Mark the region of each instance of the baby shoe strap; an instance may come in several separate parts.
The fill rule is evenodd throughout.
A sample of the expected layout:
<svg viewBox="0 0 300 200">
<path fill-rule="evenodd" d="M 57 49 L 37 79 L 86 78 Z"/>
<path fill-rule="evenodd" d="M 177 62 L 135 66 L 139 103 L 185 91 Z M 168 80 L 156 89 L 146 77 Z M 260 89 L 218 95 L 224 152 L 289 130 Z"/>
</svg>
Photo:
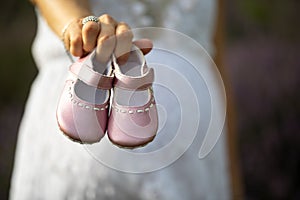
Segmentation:
<svg viewBox="0 0 300 200">
<path fill-rule="evenodd" d="M 69 70 L 75 75 L 82 81 L 88 85 L 92 86 L 96 88 L 108 90 L 112 88 L 112 85 L 114 77 L 113 75 L 104 75 L 99 73 L 95 71 L 90 67 L 86 64 L 85 64 L 81 61 L 74 63 L 71 65 Z"/>
<path fill-rule="evenodd" d="M 151 87 L 154 80 L 154 70 L 151 68 L 147 68 L 147 71 L 141 76 L 136 77 L 128 76 L 122 73 L 121 72 L 117 67 L 115 70 L 115 75 L 114 86 L 122 89 L 129 90 L 145 90 Z"/>
</svg>

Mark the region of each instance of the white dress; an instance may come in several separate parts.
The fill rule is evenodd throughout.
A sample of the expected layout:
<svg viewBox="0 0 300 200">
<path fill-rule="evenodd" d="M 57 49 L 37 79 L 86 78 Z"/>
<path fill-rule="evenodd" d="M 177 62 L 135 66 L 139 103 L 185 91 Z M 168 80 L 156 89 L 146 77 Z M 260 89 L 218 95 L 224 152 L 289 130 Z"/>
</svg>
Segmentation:
<svg viewBox="0 0 300 200">
<path fill-rule="evenodd" d="M 151 165 L 151 160 L 144 163 L 133 163 L 120 155 L 121 150 L 109 143 L 106 136 L 95 148 L 75 143 L 66 138 L 58 129 L 55 113 L 56 108 L 68 70 L 70 62 L 64 51 L 62 43 L 49 28 L 38 12 L 38 29 L 32 50 L 39 72 L 33 84 L 20 128 L 10 192 L 10 199 L 15 200 L 52 199 L 111 199 L 116 200 L 123 199 L 164 199 L 168 200 L 199 199 L 214 199 L 218 200 L 231 199 L 229 174 L 224 133 L 220 138 L 211 152 L 203 159 L 198 158 L 199 148 L 203 139 L 202 132 L 205 128 L 199 128 L 197 136 L 184 154 L 167 166 L 151 170 L 147 166 Z M 165 0 L 161 1 L 145 0 L 141 1 L 133 0 L 95 0 L 91 2 L 96 15 L 108 13 L 118 20 L 127 22 L 131 27 L 159 26 L 174 29 L 188 35 L 203 45 L 212 56 L 214 51 L 212 40 L 216 10 L 216 0 L 189 0 L 185 1 L 175 0 Z M 179 111 L 172 104 L 176 104 L 175 98 L 163 96 L 167 91 L 154 86 L 157 102 L 164 106 L 166 117 L 165 126 L 166 128 L 162 128 L 153 142 L 144 148 L 131 151 L 137 153 L 149 152 L 158 146 L 162 146 L 168 143 L 179 122 L 177 115 Z M 204 99 L 200 107 L 206 107 L 206 100 L 208 95 L 204 87 L 193 83 L 193 76 L 189 79 L 197 95 Z M 145 165 L 148 173 L 134 173 L 135 168 L 141 165 Z M 106 163 L 111 157 L 123 170 L 119 170 Z M 163 54 L 163 51 L 155 51 L 146 59 L 155 61 L 157 55 Z M 201 116 L 204 122 L 207 116 L 204 111 Z M 193 105 L 188 104 L 189 108 L 193 109 Z M 172 155 L 164 155 L 166 159 Z M 181 70 L 174 66 L 175 71 Z M 186 77 L 190 76 L 188 69 Z M 175 146 L 174 151 L 179 150 Z"/>
</svg>

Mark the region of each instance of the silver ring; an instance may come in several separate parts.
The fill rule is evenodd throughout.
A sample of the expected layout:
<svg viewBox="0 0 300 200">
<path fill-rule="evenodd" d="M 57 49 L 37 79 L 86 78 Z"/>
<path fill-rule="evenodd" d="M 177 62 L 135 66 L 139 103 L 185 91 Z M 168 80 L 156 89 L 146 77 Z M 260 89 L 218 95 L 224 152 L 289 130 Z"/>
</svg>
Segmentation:
<svg viewBox="0 0 300 200">
<path fill-rule="evenodd" d="M 83 17 L 82 24 L 83 25 L 84 25 L 88 22 L 90 21 L 98 23 L 99 21 L 98 17 L 94 16 L 88 16 L 84 18 Z"/>
</svg>

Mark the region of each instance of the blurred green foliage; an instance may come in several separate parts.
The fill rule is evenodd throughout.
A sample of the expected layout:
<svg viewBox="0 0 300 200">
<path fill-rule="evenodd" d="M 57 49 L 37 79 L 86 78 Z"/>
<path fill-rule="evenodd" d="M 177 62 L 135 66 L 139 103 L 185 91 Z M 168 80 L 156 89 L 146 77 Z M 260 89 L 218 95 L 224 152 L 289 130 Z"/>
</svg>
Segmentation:
<svg viewBox="0 0 300 200">
<path fill-rule="evenodd" d="M 228 0 L 227 9 L 230 12 L 227 12 L 227 35 L 230 40 L 234 40 L 245 37 L 254 37 L 260 34 L 264 34 L 272 36 L 288 42 L 299 42 L 300 37 L 299 36 L 300 29 L 298 17 L 298 14 L 300 6 L 300 1 L 296 0 L 289 0 L 285 1 L 279 0 L 233 0 L 229 1 Z"/>
<path fill-rule="evenodd" d="M 270 7 L 268 3 L 265 1 L 249 0 L 245 0 L 243 1 L 239 1 L 240 6 L 243 11 L 244 9 L 244 13 L 255 21 L 259 22 L 260 24 L 267 25 L 270 21 L 272 18 L 271 12 L 268 12 L 269 7 Z"/>
<path fill-rule="evenodd" d="M 3 16 L 0 21 L 0 30 L 2 38 L 0 42 L 1 49 L 0 50 L 1 59 L 0 68 L 0 106 L 4 106 L 9 103 L 24 103 L 28 93 L 30 85 L 37 72 L 31 54 L 31 44 L 35 34 L 36 22 L 33 6 L 27 1 L 4 1 L 1 10 Z"/>
</svg>

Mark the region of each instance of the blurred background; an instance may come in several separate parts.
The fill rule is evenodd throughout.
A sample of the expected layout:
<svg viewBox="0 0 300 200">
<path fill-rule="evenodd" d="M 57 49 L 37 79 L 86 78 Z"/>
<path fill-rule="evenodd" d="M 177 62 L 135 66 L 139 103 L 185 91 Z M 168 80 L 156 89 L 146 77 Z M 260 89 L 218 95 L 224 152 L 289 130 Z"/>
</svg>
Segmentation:
<svg viewBox="0 0 300 200">
<path fill-rule="evenodd" d="M 242 181 L 244 188 L 245 199 L 300 199 L 300 180 L 298 176 L 300 172 L 300 92 L 298 88 L 300 84 L 300 33 L 299 18 L 300 1 L 294 0 L 281 1 L 277 0 L 227 0 L 225 11 L 225 49 L 224 62 L 233 90 L 233 96 L 237 117 L 238 155 L 241 163 Z M 36 24 L 34 9 L 28 1 L 3 1 L 0 9 L 2 14 L 0 21 L 1 43 L 0 87 L 0 199 L 7 199 L 14 158 L 18 128 L 30 87 L 33 80 L 37 73 L 31 54 L 31 44 L 35 34 Z"/>
</svg>

